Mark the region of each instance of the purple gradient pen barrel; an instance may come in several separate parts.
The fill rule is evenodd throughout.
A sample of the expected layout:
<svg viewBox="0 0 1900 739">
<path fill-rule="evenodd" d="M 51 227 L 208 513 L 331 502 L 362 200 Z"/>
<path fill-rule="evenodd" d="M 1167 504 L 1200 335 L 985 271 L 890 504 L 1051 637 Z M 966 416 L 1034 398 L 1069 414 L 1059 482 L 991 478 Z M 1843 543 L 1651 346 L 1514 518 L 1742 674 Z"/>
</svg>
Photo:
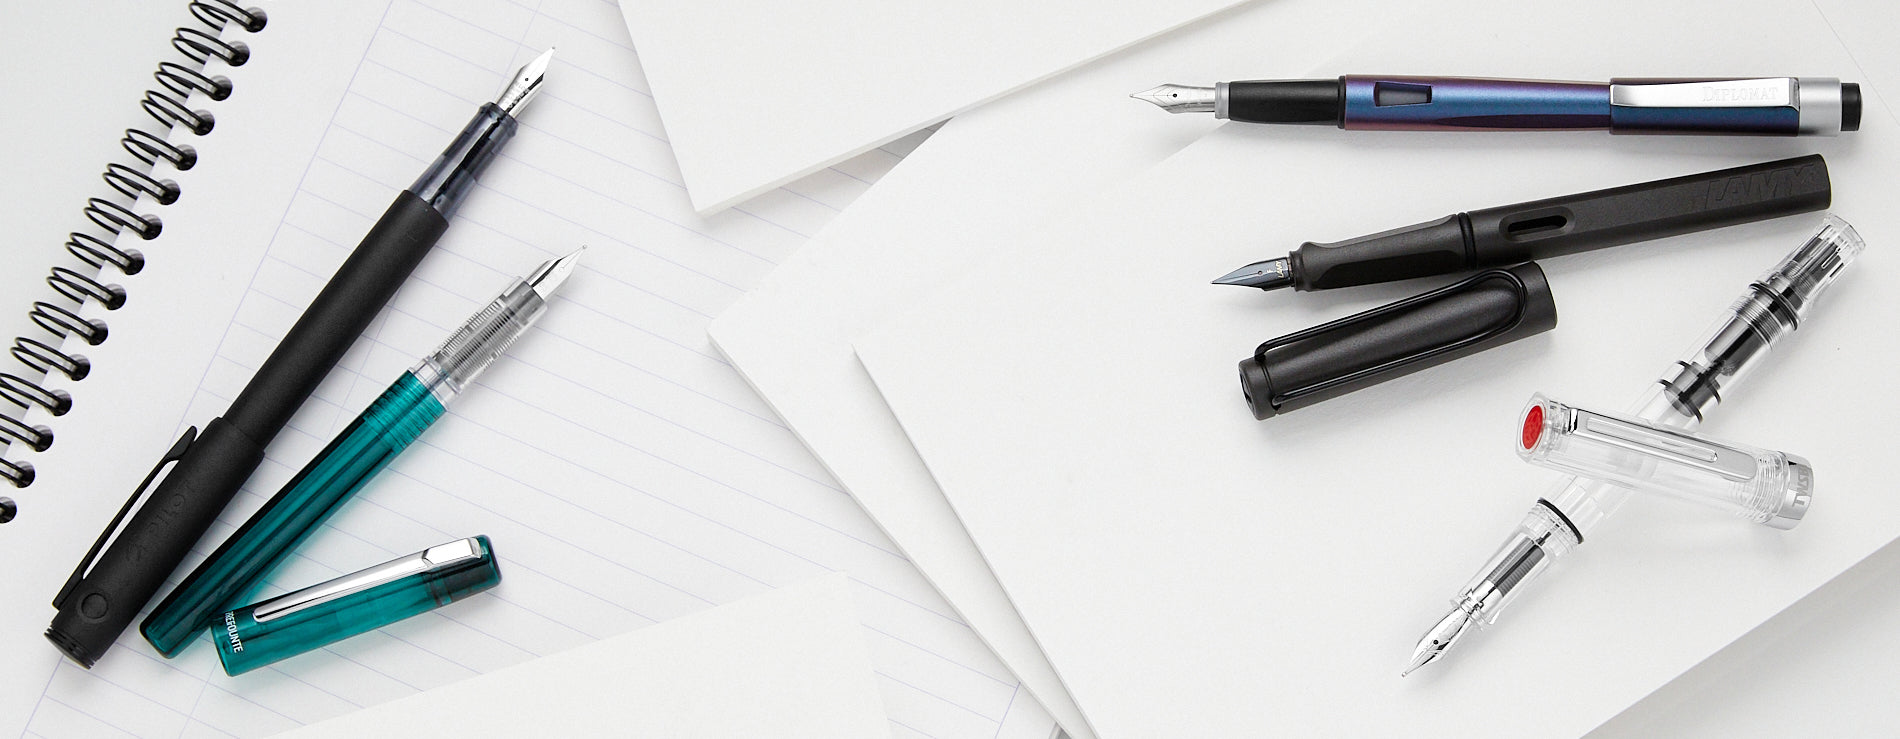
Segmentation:
<svg viewBox="0 0 1900 739">
<path fill-rule="evenodd" d="M 1166 85 L 1134 95 L 1172 112 L 1212 112 L 1218 118 L 1257 123 L 1330 124 L 1353 130 L 1606 130 L 1617 133 L 1745 135 L 1831 135 L 1859 129 L 1862 103 L 1859 85 L 1821 77 L 1614 79 L 1607 83 L 1450 77 L 1346 75 L 1334 80 L 1282 80 L 1222 82 L 1211 89 Z"/>
</svg>

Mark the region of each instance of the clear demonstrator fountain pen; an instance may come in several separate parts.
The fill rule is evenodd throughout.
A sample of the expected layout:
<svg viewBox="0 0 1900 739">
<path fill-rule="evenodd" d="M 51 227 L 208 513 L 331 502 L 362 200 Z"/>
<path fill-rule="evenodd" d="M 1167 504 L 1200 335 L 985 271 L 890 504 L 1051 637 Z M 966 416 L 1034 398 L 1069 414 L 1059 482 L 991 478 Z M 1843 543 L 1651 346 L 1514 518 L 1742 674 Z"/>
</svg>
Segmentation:
<svg viewBox="0 0 1900 739">
<path fill-rule="evenodd" d="M 1688 356 L 1672 365 L 1636 404 L 1631 415 L 1659 426 L 1690 430 L 1758 365 L 1775 343 L 1796 328 L 1818 298 L 1862 249 L 1862 239 L 1847 222 L 1830 214 L 1815 234 L 1749 287 Z M 1549 497 L 1539 499 L 1509 538 L 1453 600 L 1453 608 L 1418 642 L 1405 674 L 1438 659 L 1475 625 L 1494 622 L 1502 610 L 1519 595 L 1523 586 L 1582 543 L 1586 534 L 1627 501 L 1632 489 L 1596 479 L 1569 477 L 1560 482 Z"/>
<path fill-rule="evenodd" d="M 514 282 L 445 341 L 441 347 L 407 371 L 212 554 L 174 589 L 140 625 L 140 632 L 162 655 L 173 657 L 220 614 L 242 604 L 260 582 L 335 511 L 445 412 L 446 405 L 458 395 L 546 310 L 547 301 L 572 272 L 580 251 L 541 264 L 533 273 Z"/>
</svg>

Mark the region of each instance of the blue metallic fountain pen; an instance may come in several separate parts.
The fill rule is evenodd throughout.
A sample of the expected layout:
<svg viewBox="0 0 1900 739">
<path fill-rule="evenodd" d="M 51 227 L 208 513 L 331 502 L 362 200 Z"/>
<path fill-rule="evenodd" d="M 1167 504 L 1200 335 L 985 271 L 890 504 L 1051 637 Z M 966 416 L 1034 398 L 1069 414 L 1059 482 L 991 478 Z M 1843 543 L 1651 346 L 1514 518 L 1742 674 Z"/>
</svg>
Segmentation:
<svg viewBox="0 0 1900 739">
<path fill-rule="evenodd" d="M 58 611 L 44 634 L 62 653 L 89 669 L 162 586 L 264 458 L 264 450 L 437 242 L 478 178 L 517 131 L 516 117 L 541 88 L 552 58 L 552 48 L 516 71 L 494 102 L 484 104 L 429 168 L 394 201 L 299 317 L 222 416 L 188 430 L 160 460 L 97 539 L 52 602 Z"/>
<path fill-rule="evenodd" d="M 445 341 L 440 348 L 406 372 L 161 602 L 140 626 L 140 632 L 152 646 L 167 657 L 174 656 L 219 615 L 244 603 L 259 583 L 334 512 L 445 412 L 445 407 L 545 311 L 548 300 L 573 271 L 579 251 L 541 265 L 531 275 L 517 280 Z"/>
<path fill-rule="evenodd" d="M 1345 129 L 1382 130 L 1530 130 L 1602 129 L 1615 133 L 1830 135 L 1859 128 L 1862 105 L 1860 86 L 1833 78 L 1799 77 L 1716 79 L 1612 79 L 1609 83 L 1475 78 L 1348 75 L 1332 80 L 1227 81 L 1211 87 L 1164 85 L 1131 95 L 1170 112 L 1211 112 L 1218 118 L 1257 123 L 1333 124 Z"/>
</svg>

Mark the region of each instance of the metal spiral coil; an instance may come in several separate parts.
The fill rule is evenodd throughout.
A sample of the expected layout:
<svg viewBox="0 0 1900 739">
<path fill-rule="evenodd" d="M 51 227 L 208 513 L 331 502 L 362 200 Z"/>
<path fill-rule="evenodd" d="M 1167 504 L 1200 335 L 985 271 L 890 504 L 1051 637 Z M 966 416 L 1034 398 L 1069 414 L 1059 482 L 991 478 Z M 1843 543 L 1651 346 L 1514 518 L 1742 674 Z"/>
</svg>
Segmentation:
<svg viewBox="0 0 1900 739">
<path fill-rule="evenodd" d="M 47 280 L 50 286 L 62 295 L 76 303 L 83 303 L 89 298 L 100 304 L 108 310 L 116 310 L 124 305 L 127 299 L 126 292 L 122 286 L 115 284 L 103 283 L 96 279 L 64 266 L 54 268 Z"/>
<path fill-rule="evenodd" d="M 194 91 L 201 92 L 214 101 L 221 101 L 229 97 L 233 88 L 229 78 L 217 75 L 207 75 L 200 71 L 172 62 L 167 61 L 159 64 L 159 69 L 153 74 L 156 80 L 179 97 L 187 97 Z"/>
<path fill-rule="evenodd" d="M 116 235 L 127 229 L 144 240 L 150 240 L 157 237 L 162 230 L 162 221 L 155 216 L 135 214 L 124 205 L 100 198 L 89 198 L 88 203 L 83 210 L 86 216 L 101 228 Z"/>
<path fill-rule="evenodd" d="M 107 325 L 102 321 L 84 318 L 65 308 L 42 301 L 34 302 L 29 318 L 49 333 L 61 338 L 70 337 L 81 339 L 89 345 L 97 345 L 104 342 L 108 334 Z"/>
<path fill-rule="evenodd" d="M 158 86 L 147 91 L 138 104 L 159 127 L 128 129 L 120 143 L 132 160 L 109 163 L 101 176 L 112 191 L 101 197 L 88 198 L 82 212 L 100 233 L 72 232 L 64 248 L 76 262 L 53 267 L 46 282 L 68 305 L 46 300 L 34 302 L 28 316 L 47 336 L 16 336 L 10 353 L 26 372 L 0 374 L 0 450 L 16 445 L 43 452 L 54 444 L 53 430 L 11 411 L 37 407 L 52 416 L 62 416 L 75 405 L 70 392 L 44 385 L 44 378 L 56 372 L 72 382 L 85 379 L 93 368 L 89 358 L 69 351 L 73 340 L 96 346 L 108 338 L 107 322 L 81 315 L 79 309 L 90 300 L 109 312 L 125 305 L 126 288 L 102 278 L 108 267 L 126 276 L 140 273 L 147 261 L 142 251 L 115 243 L 132 236 L 148 241 L 161 234 L 164 224 L 158 216 L 134 210 L 142 205 L 169 206 L 182 196 L 179 184 L 156 173 L 161 164 L 181 172 L 199 163 L 198 151 L 167 132 L 182 129 L 200 137 L 213 131 L 216 121 L 211 112 L 193 106 L 194 101 L 222 101 L 232 95 L 232 80 L 207 69 L 210 65 L 241 66 L 251 58 L 249 45 L 223 36 L 232 28 L 253 34 L 264 29 L 268 20 L 264 10 L 242 6 L 230 0 L 201 0 L 189 3 L 188 10 L 201 25 L 176 28 L 170 44 L 183 58 L 160 62 L 153 76 Z M 38 476 L 33 463 L 0 456 L 0 479 L 24 489 Z M 17 509 L 16 502 L 0 496 L 0 524 L 12 519 Z"/>
<path fill-rule="evenodd" d="M 143 130 L 129 128 L 121 142 L 126 151 L 148 166 L 155 166 L 158 159 L 162 158 L 168 161 L 174 170 L 181 171 L 189 170 L 196 164 L 197 156 L 194 148 L 184 144 L 174 144 Z"/>
<path fill-rule="evenodd" d="M 70 394 L 62 390 L 45 388 L 40 385 L 13 374 L 0 373 L 0 397 L 24 409 L 29 403 L 40 406 L 55 416 L 62 416 L 71 409 Z"/>
<path fill-rule="evenodd" d="M 25 337 L 16 337 L 14 346 L 10 351 L 17 360 L 40 374 L 45 375 L 57 370 L 71 380 L 82 379 L 90 373 L 91 365 L 89 359 L 82 355 L 69 354 L 42 341 Z"/>
<path fill-rule="evenodd" d="M 53 441 L 53 432 L 49 427 L 42 425 L 32 425 L 5 415 L 0 415 L 0 434 L 18 441 L 37 452 L 42 452 L 50 448 Z"/>
<path fill-rule="evenodd" d="M 139 171 L 121 163 L 111 163 L 102 175 L 107 184 L 127 197 L 135 199 L 143 195 L 148 196 L 161 205 L 169 205 L 175 202 L 182 192 L 176 182 L 168 179 L 160 180 L 147 173 Z"/>
<path fill-rule="evenodd" d="M 118 269 L 123 275 L 133 275 L 142 271 L 145 261 L 143 253 L 136 249 L 122 248 L 93 236 L 75 231 L 69 235 L 69 240 L 66 244 L 67 251 L 78 259 L 96 269 L 101 269 L 108 264 Z"/>
</svg>

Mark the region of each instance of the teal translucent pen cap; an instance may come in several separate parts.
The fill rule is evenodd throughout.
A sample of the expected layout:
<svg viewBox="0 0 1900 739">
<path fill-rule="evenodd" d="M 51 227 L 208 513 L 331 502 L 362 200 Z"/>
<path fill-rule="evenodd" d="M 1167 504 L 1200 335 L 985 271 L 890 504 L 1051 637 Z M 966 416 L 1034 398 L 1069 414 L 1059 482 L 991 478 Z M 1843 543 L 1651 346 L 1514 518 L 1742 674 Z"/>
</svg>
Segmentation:
<svg viewBox="0 0 1900 739">
<path fill-rule="evenodd" d="M 224 613 L 214 626 L 215 643 L 225 672 L 233 676 L 414 616 L 496 586 L 501 578 L 489 539 L 484 535 L 450 542 L 317 585 Z"/>
</svg>

